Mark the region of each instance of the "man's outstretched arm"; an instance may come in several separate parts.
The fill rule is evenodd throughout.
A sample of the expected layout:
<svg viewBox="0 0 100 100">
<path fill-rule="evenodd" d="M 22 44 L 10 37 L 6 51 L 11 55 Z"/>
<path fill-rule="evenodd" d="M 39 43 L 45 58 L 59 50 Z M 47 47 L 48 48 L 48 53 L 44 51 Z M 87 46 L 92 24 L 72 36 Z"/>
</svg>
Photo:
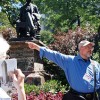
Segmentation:
<svg viewBox="0 0 100 100">
<path fill-rule="evenodd" d="M 32 49 L 38 50 L 40 53 L 40 58 L 43 58 L 44 57 L 51 61 L 52 61 L 58 65 L 63 69 L 65 69 L 64 63 L 62 62 L 66 62 L 67 64 L 67 60 L 68 56 L 65 55 L 60 53 L 61 52 L 59 52 L 52 50 L 51 50 L 48 48 L 40 46 L 35 43 L 31 42 L 25 42 L 27 43 L 29 48 Z"/>
</svg>

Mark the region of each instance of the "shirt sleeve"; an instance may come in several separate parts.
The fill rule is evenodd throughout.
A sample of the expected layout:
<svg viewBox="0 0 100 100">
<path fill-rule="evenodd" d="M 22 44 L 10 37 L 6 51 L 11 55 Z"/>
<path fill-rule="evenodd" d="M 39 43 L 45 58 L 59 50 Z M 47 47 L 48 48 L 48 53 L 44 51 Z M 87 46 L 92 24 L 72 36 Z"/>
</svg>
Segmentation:
<svg viewBox="0 0 100 100">
<path fill-rule="evenodd" d="M 64 68 L 68 65 L 66 64 L 67 62 L 67 56 L 63 54 L 56 51 L 51 50 L 44 47 L 41 47 L 40 50 L 40 58 L 44 57 L 51 61 L 52 61 L 62 68 L 64 71 Z"/>
</svg>

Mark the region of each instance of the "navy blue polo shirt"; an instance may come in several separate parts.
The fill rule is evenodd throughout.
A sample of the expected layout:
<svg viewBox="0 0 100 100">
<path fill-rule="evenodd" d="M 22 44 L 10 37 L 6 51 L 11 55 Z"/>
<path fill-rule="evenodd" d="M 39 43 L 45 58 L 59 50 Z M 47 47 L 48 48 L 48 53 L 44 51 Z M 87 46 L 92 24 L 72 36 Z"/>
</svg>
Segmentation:
<svg viewBox="0 0 100 100">
<path fill-rule="evenodd" d="M 93 92 L 94 90 L 94 81 L 93 70 L 93 66 L 95 66 L 96 72 L 96 80 L 97 78 L 96 85 L 96 89 L 99 89 L 100 87 L 100 67 L 99 63 L 90 59 L 86 61 L 82 59 L 80 55 L 75 56 L 69 55 L 65 55 L 56 51 L 53 51 L 44 47 L 41 47 L 40 50 L 40 56 L 41 58 L 44 57 L 51 61 L 53 61 L 55 63 L 64 70 L 66 77 L 68 81 L 68 82 L 72 88 L 78 92 L 87 93 Z"/>
</svg>

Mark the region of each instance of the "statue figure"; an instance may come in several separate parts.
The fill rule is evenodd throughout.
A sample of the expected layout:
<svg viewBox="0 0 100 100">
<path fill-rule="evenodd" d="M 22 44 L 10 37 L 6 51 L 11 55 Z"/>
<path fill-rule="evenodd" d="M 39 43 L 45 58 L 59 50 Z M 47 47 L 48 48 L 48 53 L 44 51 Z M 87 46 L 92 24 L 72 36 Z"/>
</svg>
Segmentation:
<svg viewBox="0 0 100 100">
<path fill-rule="evenodd" d="M 26 2 L 20 9 L 19 19 L 17 20 L 16 25 L 17 37 L 29 37 L 27 36 L 32 37 L 33 37 L 38 33 L 40 32 L 41 28 L 39 21 L 41 16 L 40 16 L 37 6 L 31 3 L 31 0 L 26 0 Z"/>
</svg>

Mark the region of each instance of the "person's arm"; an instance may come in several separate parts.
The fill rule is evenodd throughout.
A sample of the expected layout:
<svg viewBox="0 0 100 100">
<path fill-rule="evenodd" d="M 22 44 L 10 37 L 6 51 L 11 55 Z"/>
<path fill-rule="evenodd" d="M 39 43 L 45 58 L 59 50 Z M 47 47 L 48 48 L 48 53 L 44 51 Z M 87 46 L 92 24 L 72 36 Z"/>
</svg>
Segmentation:
<svg viewBox="0 0 100 100">
<path fill-rule="evenodd" d="M 24 87 L 24 80 L 25 76 L 20 69 L 16 69 L 18 70 L 15 70 L 15 72 L 9 72 L 9 76 L 11 76 L 13 80 L 14 85 L 17 90 L 18 96 L 18 100 L 26 100 L 26 97 Z"/>
<path fill-rule="evenodd" d="M 63 69 L 66 69 L 64 68 L 68 66 L 69 59 L 70 60 L 71 60 L 70 56 L 67 55 L 67 56 L 59 52 L 48 49 L 49 48 L 42 47 L 32 42 L 27 42 L 27 43 L 29 47 L 29 48 L 38 50 L 40 53 L 40 58 L 44 57 L 51 61 L 52 61 L 58 65 Z"/>
</svg>

